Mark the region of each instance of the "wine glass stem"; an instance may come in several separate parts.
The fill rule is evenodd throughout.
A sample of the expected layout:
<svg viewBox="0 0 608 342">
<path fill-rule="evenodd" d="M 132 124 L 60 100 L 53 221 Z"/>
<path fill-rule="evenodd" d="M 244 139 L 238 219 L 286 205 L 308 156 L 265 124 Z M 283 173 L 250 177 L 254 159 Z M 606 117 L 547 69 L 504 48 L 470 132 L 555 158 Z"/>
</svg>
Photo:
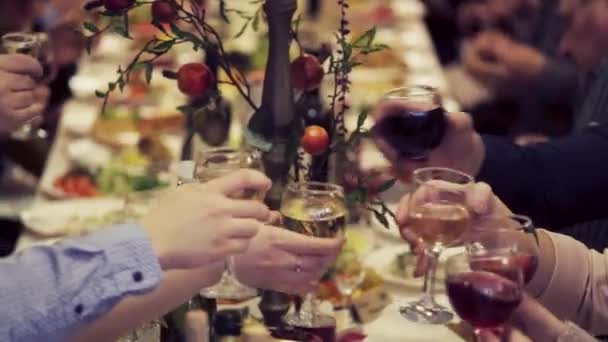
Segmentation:
<svg viewBox="0 0 608 342">
<path fill-rule="evenodd" d="M 226 263 L 225 270 L 227 277 L 230 279 L 236 280 L 235 273 L 234 275 L 235 261 L 234 256 L 228 256 L 225 263 Z"/>
<path fill-rule="evenodd" d="M 494 328 L 484 329 L 478 328 L 474 329 L 475 341 L 478 342 L 483 342 L 487 340 L 486 335 L 491 335 L 496 336 L 498 341 L 505 341 L 506 336 L 505 334 L 505 330 L 503 326 L 499 326 Z"/>
<path fill-rule="evenodd" d="M 422 300 L 426 306 L 433 306 L 435 303 L 434 295 L 435 293 L 435 282 L 437 266 L 437 261 L 440 253 L 437 249 L 433 249 L 426 252 L 429 264 L 427 269 L 425 275 L 423 286 L 423 296 Z"/>
</svg>

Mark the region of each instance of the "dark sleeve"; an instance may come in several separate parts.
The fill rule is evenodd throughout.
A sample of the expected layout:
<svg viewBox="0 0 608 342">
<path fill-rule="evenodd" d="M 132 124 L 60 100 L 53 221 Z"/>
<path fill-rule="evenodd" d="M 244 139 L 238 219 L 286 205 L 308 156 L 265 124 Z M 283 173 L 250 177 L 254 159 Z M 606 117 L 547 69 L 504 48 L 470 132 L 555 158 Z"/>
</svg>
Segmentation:
<svg viewBox="0 0 608 342">
<path fill-rule="evenodd" d="M 566 235 L 567 235 L 585 244 L 588 248 L 593 249 L 601 253 L 608 247 L 608 220 L 597 220 L 595 221 L 583 222 L 570 227 L 565 228 L 559 232 Z"/>
<path fill-rule="evenodd" d="M 575 95 L 578 89 L 578 74 L 576 68 L 572 63 L 558 59 L 550 59 L 539 77 L 536 85 L 538 93 L 534 96 L 540 97 L 546 101 L 556 101 L 557 97 L 568 102 L 577 97 Z"/>
<path fill-rule="evenodd" d="M 557 230 L 581 222 L 596 220 L 607 216 L 608 206 L 605 202 L 608 195 L 608 125 L 602 125 L 587 130 L 580 134 L 547 143 L 524 147 L 517 146 L 505 139 L 485 135 L 486 156 L 477 179 L 489 183 L 497 194 L 514 212 L 532 217 L 537 226 Z"/>
</svg>

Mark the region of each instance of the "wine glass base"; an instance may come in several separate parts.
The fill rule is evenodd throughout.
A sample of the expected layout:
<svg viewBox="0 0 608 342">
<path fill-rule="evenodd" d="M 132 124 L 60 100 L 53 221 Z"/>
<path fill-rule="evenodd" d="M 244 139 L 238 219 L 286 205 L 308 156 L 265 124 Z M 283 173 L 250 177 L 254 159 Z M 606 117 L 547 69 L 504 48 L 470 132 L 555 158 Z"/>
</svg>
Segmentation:
<svg viewBox="0 0 608 342">
<path fill-rule="evenodd" d="M 284 323 L 290 326 L 302 328 L 316 328 L 331 327 L 335 327 L 337 321 L 331 316 L 319 313 L 312 315 L 304 315 L 296 313 L 291 313 L 284 316 L 283 319 Z"/>
<path fill-rule="evenodd" d="M 224 273 L 219 283 L 211 287 L 205 288 L 200 291 L 200 295 L 207 298 L 234 300 L 246 300 L 258 296 L 258 291 L 242 284 L 237 280 L 226 273 Z"/>
<path fill-rule="evenodd" d="M 450 322 L 454 316 L 452 312 L 447 308 L 437 304 L 430 306 L 420 302 L 415 302 L 400 306 L 399 311 L 401 315 L 410 321 L 419 323 L 430 324 L 444 324 Z"/>
</svg>

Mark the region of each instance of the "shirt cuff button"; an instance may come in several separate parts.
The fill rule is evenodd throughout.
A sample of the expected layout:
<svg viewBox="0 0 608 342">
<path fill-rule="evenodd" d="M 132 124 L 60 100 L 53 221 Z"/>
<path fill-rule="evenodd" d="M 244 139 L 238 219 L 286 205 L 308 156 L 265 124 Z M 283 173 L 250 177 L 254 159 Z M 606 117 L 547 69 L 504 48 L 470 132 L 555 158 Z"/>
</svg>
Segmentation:
<svg viewBox="0 0 608 342">
<path fill-rule="evenodd" d="M 137 271 L 132 274 L 132 276 L 133 280 L 138 283 L 142 281 L 143 279 L 143 274 L 139 271 Z"/>
<path fill-rule="evenodd" d="M 84 310 L 84 306 L 81 304 L 79 304 L 75 306 L 74 311 L 77 315 L 81 315 L 82 314 Z"/>
</svg>

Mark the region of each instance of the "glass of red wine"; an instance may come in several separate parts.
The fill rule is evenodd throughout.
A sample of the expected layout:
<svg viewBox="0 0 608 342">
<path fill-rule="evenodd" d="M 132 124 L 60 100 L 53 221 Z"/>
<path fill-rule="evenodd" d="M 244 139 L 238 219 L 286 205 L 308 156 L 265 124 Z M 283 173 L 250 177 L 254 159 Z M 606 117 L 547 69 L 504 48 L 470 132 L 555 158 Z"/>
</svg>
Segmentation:
<svg viewBox="0 0 608 342">
<path fill-rule="evenodd" d="M 492 264 L 497 261 L 491 257 L 494 255 L 499 254 L 510 254 L 513 262 L 521 268 L 524 279 L 524 283 L 528 283 L 534 275 L 538 264 L 539 256 L 539 250 L 536 237 L 533 233 L 533 224 L 530 218 L 520 215 L 512 215 L 501 217 L 485 217 L 477 219 L 470 229 L 466 244 L 467 252 L 471 255 L 473 267 L 488 270 L 493 270 L 499 274 L 503 266 L 502 264 Z"/>
<path fill-rule="evenodd" d="M 400 306 L 400 314 L 411 321 L 432 324 L 443 324 L 449 322 L 453 316 L 449 309 L 436 303 L 434 296 L 434 289 L 437 261 L 442 251 L 446 248 L 462 242 L 462 238 L 470 226 L 470 215 L 466 203 L 466 191 L 473 182 L 473 177 L 452 169 L 431 167 L 414 170 L 413 175 L 414 189 L 410 196 L 408 206 L 408 228 L 425 249 L 425 255 L 430 259 L 430 265 L 425 275 L 423 286 L 423 295 L 420 300 Z"/>
<path fill-rule="evenodd" d="M 499 336 L 503 334 L 503 327 L 521 302 L 523 290 L 523 275 L 520 267 L 514 262 L 513 256 L 509 253 L 499 253 L 485 257 L 493 263 L 503 265 L 499 273 L 494 269 L 489 270 L 481 269 L 475 266 L 475 258 L 468 253 L 461 253 L 448 259 L 446 265 L 446 287 L 449 300 L 453 308 L 460 317 L 471 325 L 478 340 L 482 341 L 480 335 L 484 332 L 488 331 Z"/>
<path fill-rule="evenodd" d="M 446 127 L 444 110 L 441 106 L 441 97 L 435 88 L 422 85 L 415 85 L 388 91 L 376 107 L 374 117 L 377 121 L 370 132 L 377 145 L 392 162 L 396 163 L 403 159 L 411 159 L 416 160 L 425 159 L 429 152 L 440 144 L 444 135 Z"/>
</svg>

